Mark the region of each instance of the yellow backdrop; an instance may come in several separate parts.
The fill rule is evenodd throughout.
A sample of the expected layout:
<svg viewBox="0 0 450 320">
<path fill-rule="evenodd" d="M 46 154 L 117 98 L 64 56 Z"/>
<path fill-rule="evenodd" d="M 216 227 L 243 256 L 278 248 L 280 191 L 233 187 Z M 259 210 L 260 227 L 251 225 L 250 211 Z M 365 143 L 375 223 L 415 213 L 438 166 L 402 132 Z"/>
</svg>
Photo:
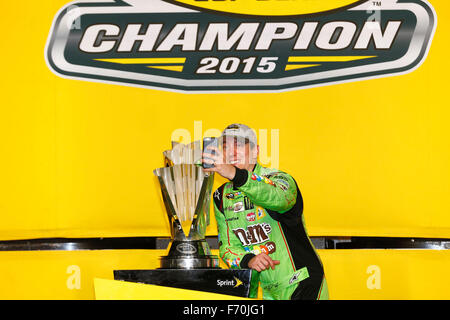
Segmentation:
<svg viewBox="0 0 450 320">
<path fill-rule="evenodd" d="M 194 296 L 182 295 L 178 292 L 168 297 L 167 293 L 173 290 L 161 286 L 158 292 L 139 284 L 136 290 L 132 290 L 137 285 L 129 282 L 122 282 L 115 287 L 111 286 L 100 288 L 96 285 L 97 279 L 113 280 L 113 270 L 155 269 L 159 267 L 159 257 L 167 254 L 167 250 L 78 250 L 76 251 L 30 251 L 0 252 L 0 280 L 2 284 L 0 299 L 138 299 L 142 298 L 151 299 L 168 299 L 215 299 L 206 293 L 197 291 Z M 368 250 L 317 250 L 324 265 L 330 296 L 332 300 L 359 299 L 367 300 L 416 299 L 450 299 L 450 279 L 446 274 L 450 267 L 450 250 Z M 139 292 L 151 291 L 152 295 L 140 296 L 135 295 Z M 262 299 L 261 290 L 257 298 Z M 213 250 L 213 254 L 218 254 L 218 250 Z M 226 268 L 222 261 L 221 267 Z M 126 290 L 119 292 L 121 287 Z"/>
<path fill-rule="evenodd" d="M 162 152 L 170 147 L 171 135 L 188 132 L 192 138 L 223 129 L 228 123 L 243 122 L 254 128 L 267 151 L 263 158 L 266 165 L 277 165 L 294 176 L 304 195 L 306 224 L 311 236 L 388 236 L 449 237 L 450 233 L 450 144 L 450 112 L 448 106 L 448 35 L 450 31 L 450 3 L 444 0 L 431 1 L 438 15 L 438 27 L 427 59 L 419 69 L 406 75 L 279 93 L 243 94 L 186 94 L 65 79 L 56 76 L 46 67 L 44 49 L 53 18 L 67 0 L 42 1 L 2 1 L 0 5 L 3 15 L 0 24 L 2 28 L 2 105 L 0 113 L 0 188 L 0 240 L 44 237 L 169 236 L 169 230 L 157 183 L 152 170 L 163 165 Z M 216 234 L 215 223 L 213 218 L 208 234 Z M 216 179 L 216 187 L 223 183 L 224 179 Z"/>
</svg>

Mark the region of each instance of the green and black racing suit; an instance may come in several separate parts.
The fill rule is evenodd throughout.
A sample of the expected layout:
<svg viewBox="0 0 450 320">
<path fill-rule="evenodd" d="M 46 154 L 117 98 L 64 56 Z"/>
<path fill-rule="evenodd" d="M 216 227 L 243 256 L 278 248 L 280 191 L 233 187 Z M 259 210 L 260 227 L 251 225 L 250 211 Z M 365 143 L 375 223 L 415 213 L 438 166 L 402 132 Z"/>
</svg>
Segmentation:
<svg viewBox="0 0 450 320">
<path fill-rule="evenodd" d="M 303 200 L 299 189 L 294 179 L 286 173 L 256 164 L 252 172 L 236 168 L 236 174 L 233 180 L 226 183 L 216 190 L 213 195 L 216 219 L 218 227 L 220 256 L 230 268 L 248 268 L 248 261 L 258 254 L 263 252 L 267 254 L 274 260 L 279 260 L 280 264 L 275 266 L 274 271 L 270 268 L 260 272 L 259 279 L 263 292 L 263 299 L 287 300 L 292 299 L 328 299 L 328 290 L 322 264 L 308 236 L 304 224 L 303 213 Z"/>
</svg>

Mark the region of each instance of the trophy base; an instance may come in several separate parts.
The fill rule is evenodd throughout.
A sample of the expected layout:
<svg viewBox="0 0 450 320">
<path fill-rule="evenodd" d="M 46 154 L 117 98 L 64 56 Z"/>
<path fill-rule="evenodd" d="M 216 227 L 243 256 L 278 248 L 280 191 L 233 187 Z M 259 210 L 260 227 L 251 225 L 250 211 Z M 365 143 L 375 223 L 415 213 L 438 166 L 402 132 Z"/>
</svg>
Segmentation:
<svg viewBox="0 0 450 320">
<path fill-rule="evenodd" d="M 174 258 L 167 256 L 160 258 L 160 262 L 161 268 L 159 269 L 194 269 L 215 268 L 219 268 L 219 260 L 217 256 L 209 256 L 202 258 L 194 257 L 196 258 L 182 258 L 180 257 Z"/>
<path fill-rule="evenodd" d="M 173 240 L 170 245 L 168 255 L 160 258 L 160 265 L 162 269 L 192 269 L 215 268 L 219 268 L 219 259 L 216 255 L 211 255 L 211 251 L 205 239 L 201 239 L 199 240 Z"/>
<path fill-rule="evenodd" d="M 131 282 L 138 283 L 157 285 L 168 287 L 209 292 L 228 295 L 238 296 L 248 298 L 256 298 L 258 287 L 258 277 L 256 273 L 252 273 L 252 269 L 222 269 L 193 269 L 189 270 L 177 269 L 130 270 L 114 270 L 114 279 Z"/>
</svg>

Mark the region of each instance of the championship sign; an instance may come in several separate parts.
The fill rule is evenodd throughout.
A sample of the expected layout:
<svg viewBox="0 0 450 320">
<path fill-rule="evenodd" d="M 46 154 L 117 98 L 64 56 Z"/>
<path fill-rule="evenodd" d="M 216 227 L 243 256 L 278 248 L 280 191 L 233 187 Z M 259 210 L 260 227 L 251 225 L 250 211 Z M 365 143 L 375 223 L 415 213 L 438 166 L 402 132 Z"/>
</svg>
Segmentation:
<svg viewBox="0 0 450 320">
<path fill-rule="evenodd" d="M 294 2 L 266 1 L 192 1 L 126 0 L 86 1 L 74 2 L 61 9 L 54 20 L 47 43 L 45 55 L 49 68 L 58 75 L 67 78 L 186 92 L 274 92 L 402 74 L 415 70 L 426 58 L 436 26 L 436 15 L 429 2 L 418 0 L 340 1 L 313 1 L 299 0 Z"/>
</svg>

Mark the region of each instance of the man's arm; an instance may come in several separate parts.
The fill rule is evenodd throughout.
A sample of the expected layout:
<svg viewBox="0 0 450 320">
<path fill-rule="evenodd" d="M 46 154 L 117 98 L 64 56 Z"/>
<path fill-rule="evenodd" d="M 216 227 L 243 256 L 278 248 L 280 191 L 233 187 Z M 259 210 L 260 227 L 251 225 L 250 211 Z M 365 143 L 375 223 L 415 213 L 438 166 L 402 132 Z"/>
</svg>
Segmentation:
<svg viewBox="0 0 450 320">
<path fill-rule="evenodd" d="M 267 209 L 281 213 L 283 213 L 289 210 L 295 205 L 297 194 L 297 188 L 294 179 L 288 174 L 281 172 L 277 172 L 273 174 L 268 178 L 257 175 L 243 169 L 236 168 L 236 174 L 232 180 L 234 187 L 244 192 L 250 199 L 253 203 Z"/>
</svg>

